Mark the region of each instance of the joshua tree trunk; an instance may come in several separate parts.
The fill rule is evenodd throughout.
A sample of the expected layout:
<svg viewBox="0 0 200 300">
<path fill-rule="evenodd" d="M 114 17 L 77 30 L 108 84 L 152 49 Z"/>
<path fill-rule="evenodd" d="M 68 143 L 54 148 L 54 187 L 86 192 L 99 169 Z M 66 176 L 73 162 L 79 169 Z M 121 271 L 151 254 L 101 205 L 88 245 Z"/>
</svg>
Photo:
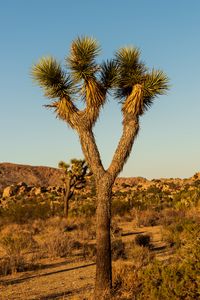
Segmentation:
<svg viewBox="0 0 200 300">
<path fill-rule="evenodd" d="M 64 207 L 64 215 L 67 219 L 68 217 L 69 211 L 69 207 L 70 191 L 70 178 L 65 184 L 64 197 L 63 195 Z"/>
<path fill-rule="evenodd" d="M 95 291 L 95 295 L 96 299 L 101 299 L 105 297 L 108 299 L 111 287 L 112 287 L 112 278 L 111 255 L 111 245 L 110 234 L 111 212 L 111 204 L 112 188 L 113 182 L 110 177 L 106 172 L 105 175 L 102 177 L 97 186 L 97 200 L 96 223 L 96 245 L 97 249 L 96 264 L 96 276 Z"/>
<path fill-rule="evenodd" d="M 84 155 L 89 164 L 95 178 L 97 197 L 96 224 L 96 245 L 97 249 L 96 262 L 96 270 L 95 293 L 95 299 L 109 299 L 112 286 L 112 277 L 111 254 L 110 224 L 111 222 L 111 207 L 112 187 L 117 176 L 122 169 L 130 152 L 139 128 L 138 119 L 133 117 L 128 116 L 124 118 L 123 127 L 123 132 L 112 161 L 108 170 L 104 170 L 92 131 L 87 129 L 87 131 L 81 130 L 79 136 Z"/>
</svg>

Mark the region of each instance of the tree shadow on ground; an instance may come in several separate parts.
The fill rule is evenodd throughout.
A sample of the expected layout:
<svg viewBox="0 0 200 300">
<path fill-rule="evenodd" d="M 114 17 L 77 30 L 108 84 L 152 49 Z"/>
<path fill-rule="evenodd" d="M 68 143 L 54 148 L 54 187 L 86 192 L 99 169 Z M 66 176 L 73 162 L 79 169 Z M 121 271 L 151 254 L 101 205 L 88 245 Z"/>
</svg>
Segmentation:
<svg viewBox="0 0 200 300">
<path fill-rule="evenodd" d="M 41 277 L 48 276 L 55 274 L 66 272 L 74 270 L 76 270 L 80 269 L 85 268 L 96 265 L 96 263 L 90 263 L 90 264 L 75 266 L 77 267 L 68 268 L 56 271 L 33 275 L 21 278 L 8 280 L 0 280 L 0 284 L 5 286 L 8 285 L 12 285 L 21 283 L 30 279 L 37 278 Z"/>
<path fill-rule="evenodd" d="M 139 231 L 141 232 L 136 231 L 134 232 L 130 232 L 122 233 L 121 236 L 127 236 L 132 235 L 136 235 L 145 233 L 145 231 Z"/>
<path fill-rule="evenodd" d="M 165 245 L 161 246 L 159 246 L 155 247 L 157 246 L 152 247 L 152 249 L 150 249 L 154 252 L 156 252 L 166 250 L 167 246 Z"/>
<path fill-rule="evenodd" d="M 84 287 L 72 290 L 64 291 L 66 292 L 55 293 L 40 297 L 39 299 L 42 300 L 60 299 L 62 299 L 60 298 L 61 296 L 63 300 L 64 299 L 66 299 L 63 297 L 70 297 L 76 294 L 76 295 L 84 291 L 85 292 L 86 290 L 90 291 L 93 287 L 92 285 L 88 284 L 84 286 Z M 84 298 L 82 298 L 82 300 L 86 299 Z"/>
</svg>

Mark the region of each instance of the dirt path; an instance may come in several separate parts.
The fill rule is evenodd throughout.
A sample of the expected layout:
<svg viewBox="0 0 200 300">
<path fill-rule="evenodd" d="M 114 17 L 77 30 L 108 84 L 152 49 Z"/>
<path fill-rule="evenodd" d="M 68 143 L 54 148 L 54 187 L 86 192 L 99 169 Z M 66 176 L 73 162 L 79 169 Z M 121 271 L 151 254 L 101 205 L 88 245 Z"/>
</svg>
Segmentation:
<svg viewBox="0 0 200 300">
<path fill-rule="evenodd" d="M 123 242 L 129 242 L 133 240 L 134 240 L 135 236 L 139 234 L 149 234 L 151 237 L 152 250 L 155 254 L 157 259 L 160 260 L 164 260 L 168 259 L 171 255 L 168 248 L 167 249 L 166 244 L 162 239 L 162 227 L 160 226 L 143 227 L 137 228 L 133 228 L 131 223 L 129 222 L 125 222 L 127 223 L 121 223 L 120 226 L 123 230 L 122 235 Z"/>
<path fill-rule="evenodd" d="M 95 272 L 95 263 L 91 261 L 86 261 L 70 262 L 69 260 L 59 259 L 50 264 L 48 262 L 43 269 L 37 271 L 25 272 L 10 276 L 5 276 L 0 278 L 0 300 L 39 300 L 62 299 L 79 299 L 84 300 L 91 294 L 94 286 Z M 122 238 L 124 242 L 134 240 L 135 236 L 140 233 L 150 234 L 152 237 L 153 251 L 155 251 L 157 258 L 162 260 L 166 258 L 168 254 L 166 251 L 165 246 L 161 239 L 161 227 L 159 226 L 138 228 L 134 230 L 130 222 L 125 223 L 119 224 L 123 231 Z"/>
<path fill-rule="evenodd" d="M 0 300 L 31 300 L 62 299 L 76 299 L 74 295 L 82 294 L 83 290 L 86 292 L 92 288 L 94 282 L 95 268 L 95 263 L 91 262 L 81 261 L 83 262 L 70 263 L 63 260 L 59 260 L 45 269 L 46 270 L 38 271 L 26 272 L 22 275 L 18 274 L 14 276 L 6 276 L 0 280 Z"/>
</svg>

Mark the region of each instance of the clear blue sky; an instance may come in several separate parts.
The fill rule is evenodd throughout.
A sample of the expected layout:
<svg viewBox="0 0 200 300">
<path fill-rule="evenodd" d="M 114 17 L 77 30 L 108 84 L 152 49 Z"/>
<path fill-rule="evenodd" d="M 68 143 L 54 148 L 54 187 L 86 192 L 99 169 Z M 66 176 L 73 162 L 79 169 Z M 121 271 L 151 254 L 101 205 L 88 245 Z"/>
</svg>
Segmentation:
<svg viewBox="0 0 200 300">
<path fill-rule="evenodd" d="M 67 161 L 75 157 L 83 157 L 76 134 L 63 123 L 55 118 L 54 114 L 41 106 L 48 101 L 44 98 L 41 89 L 34 85 L 30 77 L 31 65 L 41 57 L 47 55 L 53 55 L 61 62 L 67 54 L 71 41 L 79 35 L 86 35 L 95 37 L 102 44 L 102 59 L 111 58 L 115 50 L 122 46 L 131 45 L 139 47 L 142 52 L 142 59 L 148 66 L 163 69 L 170 78 L 171 88 L 167 96 L 162 96 L 156 100 L 152 108 L 142 117 L 140 132 L 129 159 L 123 171 L 120 176 L 141 176 L 149 178 L 168 177 L 188 177 L 200 170 L 200 91 L 200 0 L 188 0 L 142 0 L 138 1 L 130 0 L 78 0 L 74 1 L 58 0 L 46 0 L 22 1 L 0 0 L 0 135 L 0 161 L 36 165 L 46 165 L 56 167 L 59 160 Z M 121 121 L 120 106 L 111 99 L 108 104 L 103 110 L 95 129 L 95 133 L 104 164 L 108 166 L 111 159 L 121 132 Z"/>
</svg>

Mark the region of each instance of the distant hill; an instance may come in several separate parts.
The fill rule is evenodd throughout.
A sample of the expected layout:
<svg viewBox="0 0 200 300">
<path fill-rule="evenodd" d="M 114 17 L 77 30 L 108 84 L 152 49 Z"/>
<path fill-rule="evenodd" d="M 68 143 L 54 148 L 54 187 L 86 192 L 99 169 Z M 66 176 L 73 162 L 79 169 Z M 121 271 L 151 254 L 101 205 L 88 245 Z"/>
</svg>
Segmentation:
<svg viewBox="0 0 200 300">
<path fill-rule="evenodd" d="M 16 184 L 20 182 L 24 182 L 28 184 L 28 185 L 41 186 L 55 186 L 62 185 L 61 176 L 61 170 L 55 168 L 43 166 L 34 166 L 17 164 L 9 163 L 0 163 L 0 190 L 12 184 Z"/>
<path fill-rule="evenodd" d="M 48 187 L 49 186 L 62 186 L 62 182 L 61 177 L 62 171 L 56 168 L 43 166 L 34 166 L 18 164 L 10 163 L 0 163 L 0 192 L 7 186 L 21 182 L 25 182 L 27 185 L 40 186 Z M 141 177 L 130 177 L 128 178 L 117 178 L 115 186 L 120 186 L 124 184 L 132 186 L 140 184 L 144 186 L 148 186 L 150 184 L 155 180 L 150 181 L 145 178 Z M 200 173 L 196 173 L 193 177 L 186 179 L 178 179 L 180 178 L 174 179 L 173 178 L 167 179 L 156 179 L 162 182 L 172 182 L 182 184 L 189 184 L 195 180 L 200 180 Z"/>
</svg>

